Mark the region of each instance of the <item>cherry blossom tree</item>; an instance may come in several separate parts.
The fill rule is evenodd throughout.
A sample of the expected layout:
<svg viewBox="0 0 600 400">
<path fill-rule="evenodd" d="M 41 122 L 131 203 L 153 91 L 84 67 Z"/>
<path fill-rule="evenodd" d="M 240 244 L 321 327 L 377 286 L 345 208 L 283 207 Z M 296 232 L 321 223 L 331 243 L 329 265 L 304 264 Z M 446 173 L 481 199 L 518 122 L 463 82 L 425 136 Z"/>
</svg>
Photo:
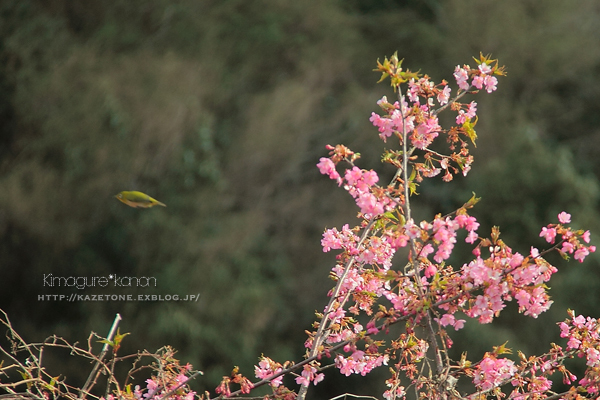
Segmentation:
<svg viewBox="0 0 600 400">
<path fill-rule="evenodd" d="M 542 228 L 540 234 L 549 244 L 544 250 L 531 247 L 529 255 L 516 252 L 500 238 L 500 230 L 495 226 L 487 237 L 478 232 L 479 224 L 469 212 L 479 200 L 475 195 L 456 211 L 446 215 L 437 214 L 427 221 L 414 221 L 410 203 L 423 180 L 441 176 L 443 181 L 450 182 L 456 174 L 467 175 L 475 161 L 468 148 L 476 143 L 477 103 L 461 101 L 467 95 L 482 92 L 493 93 L 505 72 L 496 59 L 480 54 L 474 69 L 468 65 L 456 66 L 453 75 L 458 87 L 454 94 L 447 80 L 437 84 L 427 76 L 405 70 L 396 54 L 377 65 L 382 81 L 389 78 L 397 99 L 390 101 L 384 96 L 377 103 L 381 110 L 369 117 L 383 142 L 396 148 L 384 150 L 382 161 L 395 169 L 392 180 L 382 184 L 376 171 L 362 169 L 358 164 L 360 154 L 343 145 L 327 146 L 330 156 L 319 159 L 318 168 L 353 197 L 359 210 L 357 225 L 325 230 L 321 244 L 325 252 L 338 251 L 337 260 L 329 275 L 336 283 L 329 293 L 329 302 L 319 314 L 305 343 L 307 357 L 299 364 L 289 361 L 281 364 L 263 355 L 254 372 L 261 381 L 252 383 L 236 371 L 216 389 L 221 398 L 235 397 L 265 384 L 272 386 L 272 399 L 305 399 L 311 384 L 315 385 L 325 379 L 323 368 L 331 363 L 344 375 L 366 375 L 376 368 L 386 366 L 390 373 L 383 399 L 416 398 L 439 399 L 481 399 L 489 397 L 520 399 L 573 399 L 596 398 L 600 381 L 600 325 L 596 319 L 577 315 L 570 310 L 568 319 L 560 323 L 561 336 L 568 339 L 566 348 L 551 343 L 546 354 L 529 357 L 518 351 L 518 361 L 505 357 L 513 351 L 504 344 L 493 347 L 479 360 L 469 360 L 464 352 L 459 360 L 450 359 L 449 349 L 454 345 L 449 332 L 461 330 L 470 319 L 482 324 L 490 324 L 511 301 L 517 301 L 519 313 L 535 318 L 552 306 L 546 284 L 557 269 L 543 257 L 555 250 L 565 259 L 572 257 L 581 263 L 595 248 L 590 243 L 590 232 L 571 228 L 571 214 L 562 211 L 555 221 Z M 447 263 L 459 239 L 472 246 L 473 258 L 456 267 Z M 564 361 L 574 357 L 585 358 L 587 369 L 583 377 L 577 377 L 565 367 Z M 438 116 L 443 110 L 455 113 L 455 126 L 442 129 Z M 570 389 L 562 393 L 553 392 L 551 376 L 559 373 Z M 282 376 L 295 371 L 298 392 L 283 386 Z M 460 379 L 469 381 L 473 390 L 469 393 L 458 392 L 457 384 Z M 402 323 L 402 333 L 392 338 L 389 327 Z M 232 382 L 241 385 L 239 390 L 231 391 Z"/>
</svg>

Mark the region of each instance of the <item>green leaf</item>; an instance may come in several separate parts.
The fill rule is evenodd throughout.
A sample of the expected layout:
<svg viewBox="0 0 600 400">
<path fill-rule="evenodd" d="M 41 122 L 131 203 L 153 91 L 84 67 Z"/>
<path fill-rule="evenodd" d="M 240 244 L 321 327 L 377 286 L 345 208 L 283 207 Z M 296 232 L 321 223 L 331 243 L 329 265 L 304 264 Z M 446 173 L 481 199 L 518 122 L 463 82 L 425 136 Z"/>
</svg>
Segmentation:
<svg viewBox="0 0 600 400">
<path fill-rule="evenodd" d="M 475 192 L 472 192 L 472 196 L 464 206 L 466 208 L 471 208 L 481 200 L 481 198 L 476 197 L 476 196 Z"/>
<path fill-rule="evenodd" d="M 470 118 L 465 119 L 467 120 L 462 125 L 464 132 L 469 138 L 472 142 L 475 147 L 476 147 L 475 139 L 476 140 L 477 139 L 477 135 L 474 129 L 474 127 L 477 123 L 477 116 L 475 120 L 473 123 Z"/>
</svg>

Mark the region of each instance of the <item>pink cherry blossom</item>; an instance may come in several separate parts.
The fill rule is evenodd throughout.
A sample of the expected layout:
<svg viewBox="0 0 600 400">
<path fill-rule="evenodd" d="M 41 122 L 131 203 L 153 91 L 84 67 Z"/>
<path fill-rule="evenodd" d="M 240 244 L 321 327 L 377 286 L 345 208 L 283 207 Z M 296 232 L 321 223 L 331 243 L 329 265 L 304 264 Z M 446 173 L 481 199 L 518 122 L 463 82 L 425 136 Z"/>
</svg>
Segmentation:
<svg viewBox="0 0 600 400">
<path fill-rule="evenodd" d="M 470 103 L 467 111 L 465 114 L 465 116 L 471 119 L 474 119 L 476 115 L 477 108 L 477 104 L 475 101 L 471 101 L 471 103 Z"/>
<path fill-rule="evenodd" d="M 463 328 L 466 322 L 464 319 L 458 319 L 454 322 L 453 326 L 456 331 L 457 331 Z"/>
<path fill-rule="evenodd" d="M 589 255 L 589 250 L 585 247 L 581 247 L 576 250 L 574 255 L 574 259 L 580 261 L 578 262 L 583 262 L 585 258 Z"/>
<path fill-rule="evenodd" d="M 414 239 L 420 234 L 420 230 L 418 226 L 414 223 L 413 219 L 409 219 L 406 223 L 404 227 L 406 234 L 410 239 Z"/>
<path fill-rule="evenodd" d="M 483 63 L 478 66 L 479 71 L 484 75 L 490 74 L 492 71 L 491 67 L 486 64 L 487 63 Z"/>
<path fill-rule="evenodd" d="M 445 314 L 441 317 L 443 318 L 437 319 L 436 317 L 436 321 L 442 326 L 452 325 L 455 323 L 455 319 L 454 315 L 450 314 Z"/>
<path fill-rule="evenodd" d="M 468 90 L 469 86 L 468 79 L 468 70 L 470 70 L 470 66 L 466 65 L 462 69 L 460 66 L 456 66 L 454 74 L 454 76 L 460 89 L 464 90 Z"/>
<path fill-rule="evenodd" d="M 558 216 L 559 222 L 563 224 L 567 224 L 571 222 L 571 214 L 567 213 L 564 211 L 562 211 Z"/>
<path fill-rule="evenodd" d="M 421 257 L 426 258 L 432 253 L 434 252 L 434 250 L 433 246 L 429 243 L 422 248 L 420 254 Z"/>
<path fill-rule="evenodd" d="M 524 259 L 524 258 L 521 254 L 517 252 L 518 253 L 513 254 L 509 263 L 509 265 L 513 268 L 515 268 L 521 265 Z"/>
<path fill-rule="evenodd" d="M 446 85 L 442 91 L 440 91 L 437 97 L 437 99 L 440 105 L 444 105 L 447 104 L 451 93 L 451 88 Z"/>
<path fill-rule="evenodd" d="M 486 354 L 486 355 L 479 365 L 475 369 L 475 373 L 474 382 L 476 386 L 485 391 L 495 388 L 504 381 L 512 377 L 517 372 L 517 368 L 515 367 L 514 362 L 508 359 L 497 359 L 493 356 Z"/>
<path fill-rule="evenodd" d="M 539 257 L 539 250 L 536 248 L 532 246 L 530 252 L 530 254 L 532 258 L 536 258 Z"/>
<path fill-rule="evenodd" d="M 591 367 L 596 367 L 600 366 L 600 352 L 598 349 L 592 348 L 588 348 L 586 351 L 586 358 L 587 360 L 586 365 L 590 366 Z"/>
<path fill-rule="evenodd" d="M 346 170 L 345 175 L 344 177 L 347 183 L 352 186 L 356 185 L 361 179 L 363 174 L 361 170 L 357 167 L 353 167 L 352 169 Z"/>
<path fill-rule="evenodd" d="M 555 228 L 551 228 L 543 227 L 541 232 L 539 236 L 545 238 L 548 243 L 554 243 L 555 241 L 556 233 L 557 233 Z"/>
<path fill-rule="evenodd" d="M 310 383 L 312 381 L 314 385 L 316 385 L 325 378 L 323 373 L 317 373 L 317 369 L 310 365 L 304 365 L 303 370 L 300 376 L 295 379 L 296 383 L 307 387 Z"/>
<path fill-rule="evenodd" d="M 457 125 L 463 125 L 466 121 L 467 119 L 466 114 L 464 110 L 459 110 L 458 114 L 455 121 Z"/>
<path fill-rule="evenodd" d="M 570 242 L 563 242 L 562 245 L 561 251 L 564 253 L 573 253 L 575 249 L 574 245 Z"/>
<path fill-rule="evenodd" d="M 373 123 L 373 125 L 377 127 L 380 133 L 380 136 L 383 141 L 386 142 L 387 138 L 392 136 L 393 132 L 393 123 L 391 119 L 384 117 L 382 117 L 374 112 L 373 111 L 369 120 Z"/>
<path fill-rule="evenodd" d="M 268 358 L 262 358 L 258 365 L 255 366 L 255 376 L 260 379 L 267 379 L 283 370 L 279 364 Z M 270 381 L 271 386 L 276 387 L 281 386 L 282 382 L 284 376 L 282 375 Z"/>
<path fill-rule="evenodd" d="M 587 232 L 586 230 L 582 236 L 582 240 L 583 239 L 585 243 L 589 243 L 590 241 L 590 232 L 588 229 Z"/>
<path fill-rule="evenodd" d="M 497 89 L 497 84 L 498 82 L 496 77 L 492 76 L 487 76 L 484 78 L 484 82 L 486 89 L 487 93 L 491 93 Z"/>
<path fill-rule="evenodd" d="M 428 119 L 424 122 L 418 125 L 414 130 L 411 136 L 412 144 L 416 147 L 420 149 L 424 149 L 428 147 L 439 134 L 440 128 L 436 116 Z"/>
<path fill-rule="evenodd" d="M 341 187 L 342 180 L 339 174 L 335 169 L 335 165 L 332 160 L 328 158 L 322 157 L 317 165 L 321 173 L 321 174 L 328 175 L 332 180 L 336 180 Z"/>
<path fill-rule="evenodd" d="M 484 77 L 479 75 L 478 75 L 474 77 L 472 81 L 473 86 L 474 86 L 478 89 L 482 89 L 484 84 Z"/>
</svg>

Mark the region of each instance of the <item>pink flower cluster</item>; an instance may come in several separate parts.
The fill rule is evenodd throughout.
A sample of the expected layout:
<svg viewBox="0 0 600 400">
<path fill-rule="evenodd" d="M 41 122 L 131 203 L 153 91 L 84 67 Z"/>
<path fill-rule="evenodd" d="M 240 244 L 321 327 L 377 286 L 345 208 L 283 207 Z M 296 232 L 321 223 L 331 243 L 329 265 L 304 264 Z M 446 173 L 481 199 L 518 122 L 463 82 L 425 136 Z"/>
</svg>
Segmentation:
<svg viewBox="0 0 600 400">
<path fill-rule="evenodd" d="M 493 72 L 491 67 L 486 62 L 479 65 L 477 70 L 473 70 L 467 65 L 462 65 L 464 67 L 456 66 L 454 76 L 459 87 L 461 89 L 465 91 L 469 90 L 471 86 L 475 86 L 478 89 L 482 89 L 484 85 L 487 92 L 491 93 L 497 89 L 497 78 L 492 75 Z M 469 84 L 470 75 L 472 78 L 471 84 Z"/>
<path fill-rule="evenodd" d="M 386 385 L 392 388 L 387 390 L 383 393 L 383 398 L 387 400 L 392 400 L 401 399 L 405 397 L 406 395 L 405 387 L 401 385 L 392 383 L 387 380 Z"/>
<path fill-rule="evenodd" d="M 372 355 L 366 354 L 364 351 L 356 350 L 349 356 L 345 357 L 340 354 L 335 357 L 335 364 L 342 374 L 349 376 L 354 373 L 364 376 L 369 373 L 374 369 L 382 365 L 387 365 L 390 356 L 380 354 Z"/>
<path fill-rule="evenodd" d="M 352 294 L 355 301 L 355 308 L 370 313 L 370 308 L 376 298 L 383 296 L 390 300 L 398 311 L 409 311 L 404 305 L 416 302 L 414 291 L 411 289 L 414 283 L 409 279 L 405 279 L 398 282 L 401 288 L 408 284 L 407 289 L 402 289 L 398 293 L 390 291 L 390 282 L 386 279 L 382 279 L 381 275 L 391 267 L 394 254 L 398 248 L 405 247 L 410 239 L 421 238 L 426 238 L 427 244 L 421 247 L 419 255 L 422 261 L 426 278 L 432 278 L 437 271 L 437 267 L 427 260 L 428 255 L 435 252 L 434 261 L 441 263 L 449 257 L 456 242 L 457 230 L 466 229 L 468 233 L 465 240 L 469 243 L 473 243 L 477 237 L 476 230 L 480 226 L 474 217 L 463 214 L 459 214 L 453 219 L 449 217 L 443 218 L 437 215 L 432 224 L 424 221 L 418 226 L 410 219 L 401 231 L 386 232 L 379 236 L 371 236 L 358 247 L 360 238 L 345 224 L 340 232 L 335 228 L 329 229 L 324 232 L 321 242 L 324 253 L 334 249 L 343 249 L 346 257 L 354 257 L 356 262 L 354 267 L 347 272 L 345 279 L 341 284 L 339 295 Z M 333 276 L 341 277 L 345 268 L 339 263 L 333 269 Z M 463 326 L 463 320 L 459 320 L 452 323 L 457 330 Z M 376 269 L 372 271 L 368 266 Z"/>
<path fill-rule="evenodd" d="M 487 354 L 475 370 L 474 383 L 483 391 L 492 389 L 509 381 L 517 388 L 508 397 L 515 400 L 525 400 L 533 397 L 541 399 L 546 398 L 545 394 L 551 389 L 552 381 L 548 378 L 557 371 L 563 374 L 563 383 L 569 385 L 576 381 L 577 377 L 567 370 L 563 363 L 574 355 L 585 358 L 587 367 L 584 378 L 579 380 L 578 384 L 562 395 L 560 399 L 576 399 L 589 397 L 576 397 L 574 393 L 588 393 L 596 398 L 600 392 L 600 323 L 597 319 L 580 315 L 576 317 L 573 311 L 569 310 L 570 318 L 559 324 L 561 331 L 561 337 L 568 339 L 566 352 L 559 346 L 553 344 L 550 352 L 542 356 L 525 358 L 521 353 L 521 364 L 517 367 L 512 361 L 496 358 L 497 353 Z M 501 346 L 502 350 L 498 354 L 507 351 Z"/>
<path fill-rule="evenodd" d="M 359 254 L 356 248 L 356 244 L 358 243 L 359 239 L 350 228 L 348 224 L 345 224 L 342 228 L 341 232 L 335 228 L 327 229 L 324 233 L 321 241 L 321 245 L 323 248 L 323 252 L 328 252 L 333 249 L 343 249 L 353 255 Z"/>
<path fill-rule="evenodd" d="M 452 174 L 461 171 L 465 176 L 470 169 L 472 159 L 466 147 L 466 138 L 474 143 L 477 136 L 473 128 L 476 122 L 477 103 L 473 101 L 468 104 L 457 103 L 457 99 L 461 97 L 472 87 L 479 89 L 485 88 L 488 94 L 496 90 L 497 80 L 495 74 L 503 75 L 502 68 L 491 67 L 490 63 L 495 61 L 482 56 L 476 69 L 472 69 L 467 65 L 456 67 L 454 75 L 460 89 L 455 98 L 451 100 L 452 91 L 445 81 L 436 86 L 427 75 L 421 76 L 413 73 L 408 80 L 408 89 L 405 96 L 401 96 L 392 105 L 384 95 L 377 103 L 386 114 L 382 115 L 373 112 L 369 120 L 379 130 L 379 135 L 385 143 L 391 136 L 396 136 L 402 145 L 405 137 L 414 148 L 426 151 L 424 163 L 412 162 L 414 170 L 418 173 L 415 179 L 419 183 L 422 179 L 421 173 L 426 177 L 434 177 L 444 170 L 443 180 L 447 182 L 452 180 Z M 452 110 L 457 111 L 456 122 L 458 127 L 445 131 L 440 127 L 437 115 L 439 110 L 434 109 L 436 99 L 441 109 L 451 105 Z M 444 131 L 448 136 L 447 141 L 454 152 L 459 146 L 461 150 L 447 157 L 429 150 L 430 145 Z M 380 69 L 391 76 L 395 74 L 388 64 L 382 64 Z M 439 163 L 441 167 L 435 167 L 433 163 Z M 456 167 L 450 166 L 450 160 Z"/>
<path fill-rule="evenodd" d="M 464 109 L 460 109 L 456 118 L 456 124 L 458 125 L 462 125 L 469 120 L 473 120 L 476 116 L 477 107 L 477 103 L 473 100 L 468 106 L 466 112 Z"/>
<path fill-rule="evenodd" d="M 485 260 L 479 256 L 468 264 L 463 265 L 461 279 L 465 288 L 470 291 L 477 288 L 483 289 L 483 294 L 478 295 L 475 300 L 470 302 L 470 308 L 465 311 L 469 317 L 479 317 L 479 323 L 488 323 L 506 306 L 504 301 L 511 301 L 513 297 L 518 301 L 519 311 L 535 318 L 542 312 L 547 311 L 552 303 L 547 294 L 543 284 L 549 280 L 551 275 L 558 270 L 541 258 L 534 259 L 530 262 L 529 258 L 525 259 L 521 254 L 515 253 L 507 246 L 490 248 L 491 256 Z"/>
<path fill-rule="evenodd" d="M 517 371 L 513 361 L 503 358 L 497 358 L 493 355 L 487 353 L 475 369 L 474 383 L 480 390 L 485 391 L 490 390 L 504 383 L 511 378 Z"/>
<path fill-rule="evenodd" d="M 555 243 L 557 235 L 562 238 L 561 246 L 560 250 L 562 254 L 574 254 L 574 258 L 580 262 L 581 262 L 591 253 L 596 252 L 596 246 L 586 246 L 579 241 L 579 237 L 586 243 L 590 242 L 590 231 L 580 232 L 573 232 L 570 228 L 566 228 L 561 224 L 568 224 L 571 220 L 571 215 L 563 211 L 558 216 L 559 224 L 549 224 L 547 227 L 543 227 L 539 236 L 544 238 L 548 243 L 553 244 Z"/>
<path fill-rule="evenodd" d="M 441 128 L 438 123 L 438 119 L 435 115 L 431 117 L 425 118 L 423 122 L 417 125 L 416 127 L 412 132 L 410 139 L 413 145 L 417 148 L 422 150 L 427 148 L 439 134 Z M 429 111 L 424 105 L 422 109 L 425 112 Z"/>
<path fill-rule="evenodd" d="M 376 113 L 372 112 L 370 119 L 374 126 L 378 128 L 380 138 L 386 143 L 388 137 L 390 137 L 394 134 L 399 135 L 399 132 L 406 130 L 407 133 L 411 132 L 415 127 L 415 116 L 411 113 L 407 103 L 403 97 L 402 102 L 402 108 L 400 108 L 400 103 L 397 101 L 392 104 L 388 102 L 386 95 L 376 102 L 387 114 L 387 116 L 383 117 Z"/>
<path fill-rule="evenodd" d="M 261 357 L 261 359 L 255 367 L 255 376 L 261 380 L 268 379 L 276 374 L 277 374 L 284 370 L 280 364 L 267 357 Z M 283 378 L 283 374 L 269 381 L 272 387 L 277 387 L 281 385 Z"/>
<path fill-rule="evenodd" d="M 164 397 L 164 395 L 170 392 L 181 384 L 187 381 L 188 377 L 183 374 L 178 374 L 180 375 L 174 376 L 172 380 L 164 382 L 159 382 L 158 378 L 154 377 L 146 380 L 146 388 L 142 389 L 140 385 L 136 385 L 133 392 L 133 395 L 136 400 L 158 400 Z M 170 400 L 194 400 L 195 398 L 196 392 L 189 390 L 188 386 L 184 386 L 179 388 L 176 392 L 167 398 Z M 106 400 L 112 400 L 110 394 Z"/>
<path fill-rule="evenodd" d="M 343 183 L 342 179 L 336 169 L 335 164 L 330 158 L 322 157 L 317 165 L 322 175 L 328 175 L 330 179 L 337 181 L 339 186 Z"/>
<path fill-rule="evenodd" d="M 344 178 L 347 184 L 344 187 L 351 195 L 355 200 L 361 211 L 364 215 L 373 217 L 381 214 L 394 208 L 397 204 L 396 200 L 392 199 L 385 195 L 377 195 L 370 189 L 375 186 L 379 179 L 377 173 L 371 170 L 367 171 L 362 170 L 357 167 L 346 170 Z"/>
<path fill-rule="evenodd" d="M 466 321 L 462 319 L 456 319 L 454 315 L 452 314 L 445 314 L 440 318 L 435 318 L 435 320 L 440 326 L 444 326 L 444 327 L 449 325 L 451 326 L 456 330 L 462 329 L 463 328 Z"/>
<path fill-rule="evenodd" d="M 420 105 L 416 92 L 413 100 L 415 104 L 413 108 L 408 108 L 403 98 L 402 113 L 400 110 L 400 106 L 397 101 L 392 105 L 387 102 L 385 95 L 378 103 L 385 110 L 393 110 L 387 116 L 383 117 L 373 112 L 369 120 L 377 127 L 380 133 L 380 137 L 385 141 L 394 134 L 402 140 L 402 132 L 409 134 L 412 145 L 420 149 L 424 149 L 428 147 L 439 134 L 441 128 L 438 123 L 438 118 L 430 112 L 430 105 Z M 414 96 L 410 92 L 408 96 Z"/>
<path fill-rule="evenodd" d="M 357 261 L 362 264 L 379 265 L 386 271 L 391 265 L 391 260 L 395 252 L 394 244 L 391 238 L 387 237 L 385 239 L 377 236 L 373 236 L 364 241 L 360 247 L 357 247 L 360 240 L 349 227 L 346 223 L 340 232 L 335 228 L 327 229 L 324 233 L 321 242 L 324 252 L 328 252 L 332 249 L 343 249 L 351 256 L 355 256 Z"/>
<path fill-rule="evenodd" d="M 405 314 L 414 311 L 409 305 L 418 304 L 413 281 L 405 277 L 397 278 L 398 291 L 390 291 L 390 282 L 379 275 L 391 268 L 391 261 L 397 248 L 406 246 L 410 239 L 414 240 L 423 272 L 422 283 L 427 286 L 441 270 L 441 263 L 448 259 L 457 240 L 458 231 L 464 228 L 467 232 L 466 242 L 474 244 L 479 238 L 476 231 L 480 225 L 475 218 L 460 212 L 455 218 L 436 216 L 432 223 L 424 221 L 417 225 L 410 219 L 401 230 L 382 232 L 382 236 L 371 236 L 358 247 L 360 238 L 345 224 L 341 232 L 334 228 L 325 231 L 321 243 L 325 252 L 334 249 L 343 249 L 346 257 L 355 257 L 355 268 L 350 269 L 341 285 L 340 295 L 353 294 L 356 310 L 368 311 L 376 298 L 383 296 L 393 303 L 395 310 Z M 538 255 L 525 257 L 518 253 L 513 253 L 511 248 L 503 244 L 489 247 L 489 258 L 482 258 L 480 246 L 475 248 L 476 259 L 462 266 L 459 274 L 453 273 L 448 278 L 447 292 L 435 300 L 446 313 L 437 321 L 443 326 L 451 325 L 457 330 L 464 326 L 464 320 L 455 318 L 453 314 L 459 310 L 472 318 L 478 318 L 480 323 L 488 323 L 506 307 L 506 302 L 515 299 L 518 303 L 520 312 L 535 318 L 552 305 L 544 285 L 557 270 Z M 343 265 L 339 264 L 333 268 L 333 276 L 341 277 L 344 270 Z M 371 273 L 367 266 L 376 267 L 379 273 Z M 454 297 L 454 301 L 444 301 L 450 297 Z M 427 258 L 433 254 L 433 263 Z"/>
<path fill-rule="evenodd" d="M 478 238 L 476 231 L 480 225 L 474 217 L 463 214 L 459 214 L 454 219 L 447 217 L 444 219 L 437 215 L 431 225 L 425 221 L 421 222 L 420 226 L 422 230 L 434 233 L 431 237 L 433 243 L 437 245 L 437 250 L 433 258 L 438 264 L 449 258 L 457 240 L 456 238 L 458 229 L 462 228 L 466 229 L 468 233 L 465 241 L 468 243 L 474 243 Z M 425 257 L 434 251 L 432 244 L 428 243 L 421 249 L 421 256 Z M 415 229 L 409 225 L 409 229 Z"/>
<path fill-rule="evenodd" d="M 325 231 L 322 241 L 324 251 L 343 249 L 338 259 L 345 263 L 352 256 L 356 262 L 346 274 L 339 293 L 340 297 L 352 296 L 356 304 L 349 309 L 354 313 L 365 311 L 369 316 L 376 299 L 386 297 L 394 305 L 388 312 L 414 316 L 416 322 L 423 317 L 415 281 L 407 276 L 398 276 L 392 281 L 383 277 L 391 267 L 391 261 L 396 249 L 407 246 L 410 241 L 414 242 L 422 272 L 421 282 L 433 306 L 446 312 L 434 320 L 442 327 L 452 326 L 456 331 L 464 326 L 465 321 L 454 316 L 458 310 L 482 323 L 488 323 L 506 307 L 506 302 L 515 299 L 518 303 L 520 312 L 535 318 L 552 305 L 544 285 L 557 270 L 544 259 L 535 248 L 528 257 L 514 251 L 498 239 L 499 232 L 492 232 L 492 240 L 479 238 L 477 231 L 479 224 L 475 218 L 467 214 L 465 209 L 460 209 L 454 218 L 436 216 L 432 222 L 423 221 L 418 225 L 410 219 L 400 228 L 381 232 L 379 236 L 371 236 L 362 241 L 346 224 L 340 232 L 334 228 Z M 512 361 L 489 355 L 477 367 L 474 382 L 482 390 L 490 390 L 510 379 L 518 371 Z M 366 354 L 353 348 L 350 356 L 338 355 L 334 361 L 343 374 L 365 374 L 375 367 L 387 363 L 386 355 L 377 353 Z M 474 251 L 476 258 L 462 267 L 458 275 L 442 263 L 450 256 L 461 228 L 467 232 L 466 243 L 478 244 Z M 338 305 L 329 313 L 332 323 L 347 327 L 331 333 L 326 342 L 354 341 L 363 328 L 360 324 L 350 325 L 344 309 Z M 561 225 L 550 225 L 542 232 L 555 239 L 554 230 L 578 250 L 583 246 L 578 240 L 589 243 L 589 232 L 573 231 Z M 532 368 L 531 378 L 513 381 L 527 387 L 527 393 L 543 393 L 550 388 L 551 382 L 546 376 L 536 375 Z M 580 316 L 574 320 L 576 328 L 586 326 L 589 337 L 598 341 L 598 329 L 590 334 L 597 321 L 589 319 L 585 322 Z M 597 367 L 600 362 L 600 350 L 588 347 L 580 353 L 586 357 L 589 366 Z M 568 349 L 579 349 L 581 342 L 581 334 L 571 336 Z M 556 370 L 560 365 L 555 361 L 539 370 L 546 374 Z M 333 268 L 333 276 L 340 278 L 345 270 L 341 262 Z M 570 223 L 570 215 L 564 212 L 558 215 L 560 224 Z M 441 277 L 446 280 L 444 292 L 437 289 L 435 282 Z M 367 334 L 374 334 L 378 331 L 373 320 L 367 326 Z M 490 255 L 486 258 L 482 257 L 481 245 L 488 246 Z M 417 348 L 413 345 L 402 350 L 404 355 L 411 354 Z M 403 368 L 409 368 L 417 359 L 407 358 Z M 513 392 L 513 398 L 520 399 L 520 392 Z M 563 332 L 573 332 L 563 324 Z M 393 399 L 391 388 L 386 395 Z M 398 393 L 402 393 L 401 386 L 396 385 Z M 433 254 L 433 261 L 427 258 Z"/>
<path fill-rule="evenodd" d="M 341 282 L 339 294 L 342 295 L 350 294 L 355 302 L 355 305 L 350 308 L 350 312 L 357 313 L 360 309 L 369 315 L 373 312 L 371 308 L 377 298 L 387 294 L 390 288 L 387 280 L 383 278 L 381 272 L 375 272 L 371 270 L 363 269 L 364 266 L 359 264 L 354 268 L 350 269 L 346 275 L 345 279 Z M 333 272 L 332 276 L 339 279 L 343 274 L 343 268 L 339 265 L 331 269 Z M 337 335 L 332 335 L 327 340 L 333 340 Z M 346 340 L 348 337 L 343 337 L 338 341 Z"/>
<path fill-rule="evenodd" d="M 339 185 L 346 181 L 344 188 L 352 195 L 363 214 L 369 219 L 392 209 L 397 206 L 397 199 L 391 198 L 389 194 L 382 190 L 378 192 L 373 190 L 379 178 L 376 172 L 372 170 L 367 171 L 354 167 L 345 171 L 343 179 L 336 170 L 334 162 L 329 158 L 322 157 L 317 165 L 321 173 L 330 177 L 330 179 L 337 181 Z"/>
<path fill-rule="evenodd" d="M 561 331 L 561 337 L 568 338 L 567 349 L 579 351 L 579 357 L 586 357 L 586 365 L 595 368 L 600 367 L 600 323 L 595 318 L 579 316 L 573 318 L 571 322 L 568 320 L 559 324 Z"/>
<path fill-rule="evenodd" d="M 304 386 L 308 386 L 312 381 L 315 386 L 324 379 L 324 373 L 319 373 L 316 367 L 309 364 L 305 364 L 303 368 L 301 375 L 295 379 L 296 383 Z"/>
<path fill-rule="evenodd" d="M 578 357 L 586 359 L 587 370 L 584 377 L 578 383 L 589 393 L 598 396 L 600 393 L 600 323 L 597 319 L 580 315 L 576 316 L 574 312 L 569 310 L 570 318 L 558 324 L 561 330 L 561 337 L 568 339 L 567 345 L 567 349 L 575 352 Z M 568 378 L 569 383 L 577 379 L 576 377 L 571 374 Z"/>
</svg>

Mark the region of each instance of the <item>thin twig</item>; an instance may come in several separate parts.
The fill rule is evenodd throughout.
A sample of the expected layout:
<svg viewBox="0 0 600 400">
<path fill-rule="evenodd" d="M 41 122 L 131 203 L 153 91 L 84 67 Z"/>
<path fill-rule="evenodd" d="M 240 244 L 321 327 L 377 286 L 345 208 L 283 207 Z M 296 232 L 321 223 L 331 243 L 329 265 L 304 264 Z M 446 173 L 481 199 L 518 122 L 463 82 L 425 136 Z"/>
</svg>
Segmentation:
<svg viewBox="0 0 600 400">
<path fill-rule="evenodd" d="M 106 355 L 110 346 L 109 343 L 105 343 L 96 363 L 83 387 L 80 392 L 80 399 L 85 399 L 88 391 L 95 383 L 97 378 L 99 374 L 99 368 L 101 363 L 103 359 Z M 112 341 L 117 329 L 117 327 L 122 318 L 119 313 L 117 313 L 112 326 L 107 337 L 107 341 Z"/>
</svg>

